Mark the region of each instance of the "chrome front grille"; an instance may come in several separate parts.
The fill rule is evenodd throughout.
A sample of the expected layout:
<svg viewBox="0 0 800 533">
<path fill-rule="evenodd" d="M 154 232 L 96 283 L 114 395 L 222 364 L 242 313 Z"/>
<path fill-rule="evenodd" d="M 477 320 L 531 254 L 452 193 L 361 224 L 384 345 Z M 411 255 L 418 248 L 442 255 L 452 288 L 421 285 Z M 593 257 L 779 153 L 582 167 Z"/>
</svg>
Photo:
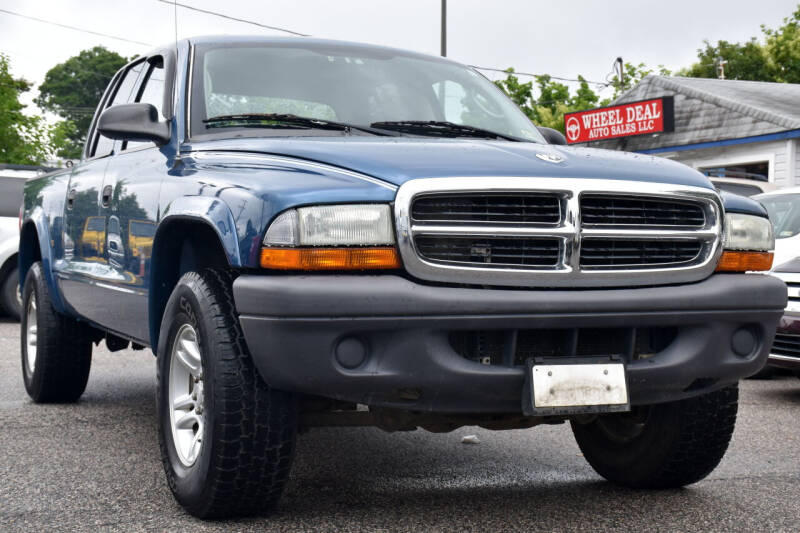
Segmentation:
<svg viewBox="0 0 800 533">
<path fill-rule="evenodd" d="M 413 179 L 399 187 L 395 204 L 398 243 L 405 267 L 411 275 L 426 280 L 481 285 L 559 287 L 638 286 L 697 281 L 711 275 L 721 252 L 722 210 L 720 198 L 712 189 L 635 181 L 553 178 L 468 178 Z"/>
</svg>

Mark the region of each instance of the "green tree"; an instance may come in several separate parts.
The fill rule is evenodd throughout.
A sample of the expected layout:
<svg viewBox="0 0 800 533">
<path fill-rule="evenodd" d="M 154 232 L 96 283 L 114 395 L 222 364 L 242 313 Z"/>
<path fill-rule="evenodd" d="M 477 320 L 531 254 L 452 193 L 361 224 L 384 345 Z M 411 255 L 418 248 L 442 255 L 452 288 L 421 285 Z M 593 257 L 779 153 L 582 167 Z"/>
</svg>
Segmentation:
<svg viewBox="0 0 800 533">
<path fill-rule="evenodd" d="M 614 94 L 612 98 L 615 99 L 638 84 L 644 77 L 657 72 L 658 75 L 665 76 L 670 76 L 672 72 L 660 64 L 657 70 L 652 68 L 647 67 L 644 63 L 634 64 L 626 61 L 623 66 L 623 70 L 624 74 L 621 80 L 615 77 L 610 83 L 614 90 Z"/>
<path fill-rule="evenodd" d="M 726 78 L 730 79 L 777 82 L 800 83 L 800 4 L 793 14 L 783 20 L 783 25 L 775 29 L 771 29 L 762 25 L 761 30 L 763 42 L 756 37 L 742 43 L 734 43 L 722 40 L 715 44 L 705 41 L 704 47 L 698 50 L 698 61 L 686 69 L 681 70 L 678 74 L 691 77 L 714 78 L 718 77 L 718 68 L 720 61 L 725 61 L 724 70 Z"/>
<path fill-rule="evenodd" d="M 522 84 L 514 72 L 514 68 L 508 68 L 506 79 L 495 82 L 520 108 L 535 124 L 556 129 L 564 133 L 564 114 L 573 111 L 591 108 L 597 106 L 599 102 L 599 97 L 591 88 L 589 84 L 583 77 L 579 76 L 579 88 L 573 93 L 566 84 L 556 81 L 547 75 L 536 76 L 534 80 Z"/>
<path fill-rule="evenodd" d="M 793 15 L 784 19 L 784 25 L 774 31 L 761 26 L 766 38 L 765 50 L 769 58 L 775 80 L 790 83 L 800 83 L 800 4 Z"/>
<path fill-rule="evenodd" d="M 67 158 L 80 158 L 85 136 L 89 128 L 94 111 L 114 73 L 128 61 L 124 57 L 101 46 L 97 46 L 89 50 L 85 50 L 52 68 L 46 73 L 44 81 L 41 85 L 36 103 L 42 108 L 58 115 L 64 119 L 57 132 L 66 143 L 56 152 L 59 156 Z"/>
<path fill-rule="evenodd" d="M 689 67 L 680 71 L 678 75 L 701 78 L 717 78 L 720 59 L 726 61 L 724 68 L 725 75 L 727 79 L 775 81 L 775 71 L 764 46 L 755 37 L 743 43 L 733 43 L 723 40 L 713 44 L 708 41 L 704 41 L 704 47 L 698 50 L 698 61 Z"/>
<path fill-rule="evenodd" d="M 23 79 L 14 79 L 10 73 L 8 57 L 0 52 L 0 162 L 15 164 L 39 164 L 46 160 L 48 153 L 48 131 L 40 116 L 30 116 L 23 113 L 25 105 L 20 102 L 20 95 L 30 89 L 31 84 Z"/>
</svg>

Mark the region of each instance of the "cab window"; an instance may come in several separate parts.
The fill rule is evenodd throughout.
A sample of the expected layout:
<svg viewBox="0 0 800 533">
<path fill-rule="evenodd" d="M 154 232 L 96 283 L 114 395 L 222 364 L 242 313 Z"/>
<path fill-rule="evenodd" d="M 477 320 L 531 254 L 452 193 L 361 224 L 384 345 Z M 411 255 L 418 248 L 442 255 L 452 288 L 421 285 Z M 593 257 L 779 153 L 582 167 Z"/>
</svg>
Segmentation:
<svg viewBox="0 0 800 533">
<path fill-rule="evenodd" d="M 139 77 L 144 69 L 146 62 L 140 61 L 129 68 L 124 74 L 106 108 L 116 105 L 130 102 L 134 88 Z M 94 132 L 95 139 L 93 148 L 89 154 L 89 158 L 103 157 L 108 155 L 112 152 L 115 141 L 102 135 L 98 132 Z"/>
<path fill-rule="evenodd" d="M 139 88 L 138 95 L 135 102 L 152 104 L 157 110 L 159 119 L 163 119 L 163 108 L 165 77 L 165 70 L 163 66 L 163 60 L 157 59 L 150 62 L 144 81 Z M 124 141 L 122 145 L 122 150 L 126 150 L 146 146 L 153 146 L 153 143 L 148 141 L 141 142 L 135 141 Z"/>
</svg>

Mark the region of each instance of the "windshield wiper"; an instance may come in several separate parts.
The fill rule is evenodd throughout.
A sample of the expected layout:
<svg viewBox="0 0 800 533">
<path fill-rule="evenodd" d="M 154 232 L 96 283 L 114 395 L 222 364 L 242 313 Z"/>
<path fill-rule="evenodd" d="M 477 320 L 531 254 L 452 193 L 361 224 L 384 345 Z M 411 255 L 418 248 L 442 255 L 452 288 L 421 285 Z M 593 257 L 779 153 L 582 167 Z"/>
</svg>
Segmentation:
<svg viewBox="0 0 800 533">
<path fill-rule="evenodd" d="M 390 136 L 392 133 L 370 127 L 308 117 L 304 117 L 292 114 L 268 113 L 252 113 L 250 114 L 240 114 L 222 115 L 209 118 L 203 121 L 207 128 L 236 127 L 303 129 L 315 129 L 336 130 L 348 133 L 352 130 L 362 131 L 381 136 Z"/>
<path fill-rule="evenodd" d="M 393 121 L 375 122 L 370 125 L 372 128 L 376 128 L 422 135 L 436 136 L 441 137 L 455 137 L 462 136 L 478 138 L 496 138 L 519 142 L 524 141 L 524 139 L 472 126 L 454 123 L 447 121 L 434 121 L 407 120 L 403 121 Z"/>
</svg>

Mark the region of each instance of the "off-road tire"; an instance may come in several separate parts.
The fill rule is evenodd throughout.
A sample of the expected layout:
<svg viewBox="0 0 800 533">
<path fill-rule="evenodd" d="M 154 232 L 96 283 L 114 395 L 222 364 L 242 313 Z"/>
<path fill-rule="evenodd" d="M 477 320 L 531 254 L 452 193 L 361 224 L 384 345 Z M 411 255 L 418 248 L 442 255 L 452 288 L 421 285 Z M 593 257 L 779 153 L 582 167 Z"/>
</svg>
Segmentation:
<svg viewBox="0 0 800 533">
<path fill-rule="evenodd" d="M 253 364 L 235 310 L 232 291 L 233 273 L 223 270 L 207 270 L 186 273 L 178 282 L 167 304 L 161 325 L 158 349 L 157 400 L 160 450 L 168 484 L 178 502 L 192 515 L 201 518 L 217 518 L 268 513 L 277 504 L 289 474 L 293 457 L 298 419 L 296 398 L 292 394 L 272 389 L 264 383 Z M 179 459 L 173 437 L 169 406 L 169 376 L 172 345 L 181 327 L 189 323 L 196 329 L 202 364 L 204 430 L 202 446 L 193 464 L 187 467 Z"/>
<path fill-rule="evenodd" d="M 706 477 L 720 462 L 726 451 L 734 429 L 738 405 L 738 384 L 721 390 L 690 399 L 635 409 L 632 413 L 604 415 L 587 424 L 572 422 L 573 433 L 584 456 L 596 472 L 608 480 L 627 487 L 654 489 L 675 488 L 694 483 Z M 644 424 L 636 426 L 628 423 L 636 417 Z"/>
<path fill-rule="evenodd" d="M 42 266 L 37 262 L 32 265 L 27 274 L 22 294 L 21 341 L 22 371 L 25 388 L 31 398 L 38 403 L 67 403 L 77 401 L 84 391 L 88 380 L 91 364 L 92 344 L 88 326 L 70 317 L 58 313 L 54 309 Z M 33 295 L 35 295 L 36 339 L 35 365 L 31 373 L 28 361 L 28 306 Z"/>
<path fill-rule="evenodd" d="M 7 274 L 0 289 L 0 304 L 3 310 L 8 317 L 16 321 L 20 321 L 21 311 L 21 303 L 18 298 L 19 284 L 18 267 L 12 267 Z"/>
</svg>

